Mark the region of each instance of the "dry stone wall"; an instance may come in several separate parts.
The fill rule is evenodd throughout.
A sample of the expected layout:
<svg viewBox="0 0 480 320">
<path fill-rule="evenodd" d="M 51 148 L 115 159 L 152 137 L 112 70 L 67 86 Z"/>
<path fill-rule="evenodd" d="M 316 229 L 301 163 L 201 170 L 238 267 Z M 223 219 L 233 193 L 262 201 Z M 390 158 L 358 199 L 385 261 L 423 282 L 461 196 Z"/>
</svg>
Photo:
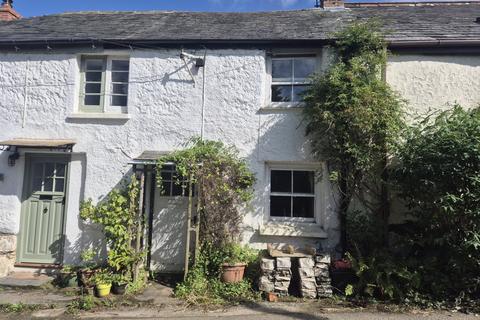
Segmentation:
<svg viewBox="0 0 480 320">
<path fill-rule="evenodd" d="M 293 291 L 302 297 L 309 298 L 324 298 L 332 296 L 331 281 L 329 271 L 329 267 L 331 260 L 329 255 L 317 255 L 315 256 L 297 258 L 293 257 L 261 258 L 261 276 L 259 280 L 259 290 L 266 293 L 273 292 L 280 296 L 287 296 Z"/>
</svg>

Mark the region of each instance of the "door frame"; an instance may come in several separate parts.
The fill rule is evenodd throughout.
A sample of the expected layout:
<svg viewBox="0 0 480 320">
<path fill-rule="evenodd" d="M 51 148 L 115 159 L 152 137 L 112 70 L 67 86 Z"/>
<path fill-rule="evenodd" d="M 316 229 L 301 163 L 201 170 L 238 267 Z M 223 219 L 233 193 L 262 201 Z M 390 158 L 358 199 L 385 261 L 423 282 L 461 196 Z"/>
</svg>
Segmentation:
<svg viewBox="0 0 480 320">
<path fill-rule="evenodd" d="M 66 231 L 66 221 L 68 209 L 69 197 L 68 198 L 70 184 L 71 154 L 63 152 L 25 152 L 24 170 L 22 191 L 21 200 L 20 220 L 19 229 L 17 236 L 16 264 L 40 265 L 45 266 L 45 263 L 22 262 L 20 258 L 20 250 L 22 250 L 22 237 L 21 233 L 24 220 L 26 205 L 28 198 L 30 179 L 32 174 L 31 169 L 32 160 L 36 158 L 48 158 L 55 159 L 62 158 L 66 160 L 67 164 L 65 179 L 65 183 L 64 198 L 65 196 L 62 221 L 62 235 L 65 239 Z M 59 262 L 50 265 L 53 266 L 63 265 L 65 242 L 63 242 L 59 254 Z"/>
</svg>

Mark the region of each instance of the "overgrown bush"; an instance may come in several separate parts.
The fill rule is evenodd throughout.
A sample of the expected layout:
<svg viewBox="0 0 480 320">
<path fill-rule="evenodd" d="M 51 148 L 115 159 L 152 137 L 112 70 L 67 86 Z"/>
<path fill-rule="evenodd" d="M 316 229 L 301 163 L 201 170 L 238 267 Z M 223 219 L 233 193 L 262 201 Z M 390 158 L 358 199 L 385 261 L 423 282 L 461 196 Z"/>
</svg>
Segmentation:
<svg viewBox="0 0 480 320">
<path fill-rule="evenodd" d="M 465 110 L 456 105 L 453 109 L 441 113 L 434 117 L 429 117 L 418 125 L 410 129 L 398 155 L 400 164 L 395 174 L 401 196 L 404 200 L 414 221 L 410 233 L 406 239 L 410 250 L 410 255 L 413 266 L 421 275 L 421 287 L 423 292 L 438 299 L 465 297 L 478 298 L 480 294 L 480 109 Z"/>
<path fill-rule="evenodd" d="M 207 242 L 201 247 L 199 255 L 194 267 L 188 274 L 186 280 L 178 285 L 175 290 L 175 295 L 180 298 L 184 299 L 188 304 L 195 305 L 205 305 L 229 303 L 256 299 L 259 295 L 252 290 L 253 286 L 254 278 L 247 276 L 242 282 L 236 283 L 225 283 L 221 282 L 220 277 L 221 267 L 223 263 L 229 263 L 235 261 L 241 261 L 247 263 L 247 266 L 255 263 L 258 257 L 258 253 L 254 250 L 236 245 L 228 245 L 223 247 L 219 247 Z"/>
<path fill-rule="evenodd" d="M 306 134 L 310 139 L 314 157 L 321 161 L 326 161 L 330 170 L 330 177 L 338 183 L 339 191 L 338 205 L 341 222 L 341 240 L 342 250 L 346 250 L 346 215 L 353 199 L 360 200 L 368 211 L 386 224 L 388 218 L 385 169 L 388 155 L 403 125 L 403 101 L 380 76 L 386 61 L 386 43 L 378 25 L 372 22 L 359 22 L 352 24 L 340 32 L 334 35 L 337 40 L 334 46 L 336 59 L 330 69 L 324 73 L 315 75 L 311 80 L 311 86 L 304 92 L 306 128 Z"/>
<path fill-rule="evenodd" d="M 187 147 L 159 159 L 157 165 L 157 173 L 158 185 L 162 185 L 161 171 L 164 164 L 168 162 L 174 163 L 178 174 L 175 183 L 181 185 L 185 190 L 190 184 L 195 185 L 196 192 L 197 206 L 200 213 L 200 243 L 210 242 L 220 246 L 237 241 L 240 233 L 240 226 L 243 220 L 242 208 L 251 200 L 253 193 L 253 186 L 255 178 L 246 161 L 240 157 L 235 147 L 225 145 L 221 142 L 213 141 L 206 141 L 196 138 L 191 140 Z"/>
</svg>

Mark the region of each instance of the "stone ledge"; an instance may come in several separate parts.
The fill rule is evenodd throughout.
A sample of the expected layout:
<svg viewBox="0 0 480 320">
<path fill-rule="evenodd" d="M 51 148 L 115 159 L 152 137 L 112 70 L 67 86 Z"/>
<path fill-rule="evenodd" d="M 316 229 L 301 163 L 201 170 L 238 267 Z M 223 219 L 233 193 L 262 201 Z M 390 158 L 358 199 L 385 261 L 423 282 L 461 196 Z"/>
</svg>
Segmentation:
<svg viewBox="0 0 480 320">
<path fill-rule="evenodd" d="M 288 223 L 271 223 L 273 222 L 267 224 L 260 227 L 259 230 L 260 235 L 275 236 L 295 237 L 316 238 L 320 238 L 324 239 L 328 237 L 327 233 L 324 230 L 321 226 L 314 224 Z"/>
</svg>

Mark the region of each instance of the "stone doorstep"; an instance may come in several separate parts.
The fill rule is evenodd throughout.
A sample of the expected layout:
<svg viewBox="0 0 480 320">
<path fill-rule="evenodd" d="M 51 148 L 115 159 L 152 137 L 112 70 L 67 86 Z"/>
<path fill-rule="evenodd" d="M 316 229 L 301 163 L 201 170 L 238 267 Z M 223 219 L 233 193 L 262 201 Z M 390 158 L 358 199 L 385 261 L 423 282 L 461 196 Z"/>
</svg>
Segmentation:
<svg viewBox="0 0 480 320">
<path fill-rule="evenodd" d="M 0 287 L 40 287 L 54 280 L 54 278 L 49 276 L 40 274 L 40 275 L 34 273 L 28 272 L 15 272 L 7 276 L 0 278 Z"/>
</svg>

